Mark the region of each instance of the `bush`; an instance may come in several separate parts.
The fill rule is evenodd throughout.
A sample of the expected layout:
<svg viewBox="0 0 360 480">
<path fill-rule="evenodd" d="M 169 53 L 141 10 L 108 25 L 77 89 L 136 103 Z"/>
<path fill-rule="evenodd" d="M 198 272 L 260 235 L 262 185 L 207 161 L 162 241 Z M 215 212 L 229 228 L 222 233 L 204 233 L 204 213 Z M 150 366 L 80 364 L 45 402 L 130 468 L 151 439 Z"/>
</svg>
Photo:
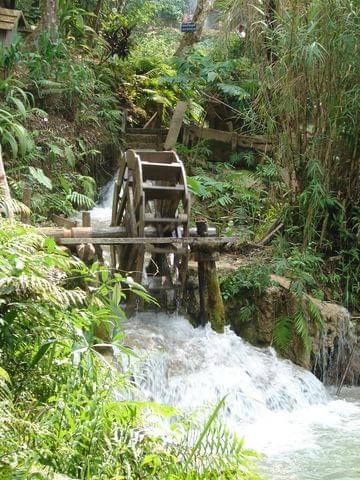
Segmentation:
<svg viewBox="0 0 360 480">
<path fill-rule="evenodd" d="M 171 442 L 152 433 L 149 413 L 160 418 L 179 417 L 179 412 L 172 408 L 128 399 L 133 387 L 130 380 L 131 372 L 125 373 L 111 365 L 99 352 L 99 348 L 116 348 L 131 354 L 121 343 L 120 317 L 124 316 L 118 304 L 124 300 L 126 291 L 119 286 L 127 283 L 118 273 L 112 278 L 107 270 L 95 264 L 90 270 L 78 260 L 71 258 L 50 239 L 45 239 L 33 228 L 0 219 L 0 479 L 52 478 L 54 473 L 61 473 L 76 479 L 112 479 L 116 478 L 141 479 L 255 479 L 252 463 L 253 453 L 245 450 L 242 442 L 217 425 L 216 420 L 222 401 L 200 431 L 186 434 L 185 425 L 173 426 L 177 432 Z M 148 300 L 147 294 L 139 285 L 131 284 L 131 290 Z M 194 443 L 188 443 L 187 438 L 198 438 Z"/>
</svg>

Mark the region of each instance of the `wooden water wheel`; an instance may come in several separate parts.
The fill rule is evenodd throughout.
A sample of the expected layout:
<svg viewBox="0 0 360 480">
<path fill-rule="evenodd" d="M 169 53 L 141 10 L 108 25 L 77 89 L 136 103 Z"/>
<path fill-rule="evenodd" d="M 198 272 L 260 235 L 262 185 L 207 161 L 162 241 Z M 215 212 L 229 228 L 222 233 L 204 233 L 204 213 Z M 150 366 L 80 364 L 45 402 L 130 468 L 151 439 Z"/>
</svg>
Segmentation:
<svg viewBox="0 0 360 480">
<path fill-rule="evenodd" d="M 112 217 L 112 226 L 122 226 L 126 228 L 127 236 L 141 239 L 145 239 L 145 229 L 151 230 L 151 238 L 169 238 L 189 237 L 189 221 L 190 205 L 185 170 L 183 164 L 174 151 L 128 150 L 121 159 L 119 172 L 115 184 Z M 150 240 L 124 246 L 113 246 L 111 252 L 112 268 L 125 272 L 131 272 L 135 281 L 145 284 L 151 293 L 163 290 L 182 290 L 187 270 L 188 256 L 188 246 L 182 244 L 169 242 L 158 244 Z"/>
</svg>

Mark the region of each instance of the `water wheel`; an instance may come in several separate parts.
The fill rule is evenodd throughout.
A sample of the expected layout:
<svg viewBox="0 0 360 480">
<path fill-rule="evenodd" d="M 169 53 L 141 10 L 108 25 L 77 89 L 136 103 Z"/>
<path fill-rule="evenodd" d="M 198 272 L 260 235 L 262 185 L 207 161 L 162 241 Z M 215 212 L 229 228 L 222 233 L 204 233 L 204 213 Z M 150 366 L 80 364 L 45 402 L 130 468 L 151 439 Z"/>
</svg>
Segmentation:
<svg viewBox="0 0 360 480">
<path fill-rule="evenodd" d="M 151 237 L 160 238 L 172 238 L 189 237 L 189 215 L 190 205 L 185 170 L 183 164 L 174 151 L 128 150 L 121 159 L 119 172 L 115 184 L 112 217 L 112 226 L 124 226 L 128 237 L 145 239 L 145 230 L 151 233 Z M 181 292 L 184 285 L 187 270 L 188 256 L 188 246 L 173 242 L 157 244 L 150 240 L 143 243 L 112 247 L 111 256 L 112 268 L 125 272 L 132 272 L 133 279 L 144 284 L 153 293 L 168 290 Z"/>
</svg>

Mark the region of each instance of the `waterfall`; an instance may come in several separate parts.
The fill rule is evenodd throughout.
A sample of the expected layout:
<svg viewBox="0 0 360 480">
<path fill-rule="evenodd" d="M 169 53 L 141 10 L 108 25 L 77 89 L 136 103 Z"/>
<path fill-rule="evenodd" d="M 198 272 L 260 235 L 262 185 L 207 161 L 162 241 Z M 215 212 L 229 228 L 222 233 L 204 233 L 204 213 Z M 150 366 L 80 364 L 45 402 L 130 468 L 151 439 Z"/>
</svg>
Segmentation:
<svg viewBox="0 0 360 480">
<path fill-rule="evenodd" d="M 115 177 L 105 185 L 101 188 L 99 195 L 99 200 L 98 202 L 91 212 L 92 224 L 99 226 L 109 226 L 111 222 L 112 209 L 113 197 L 115 181 Z"/>
<path fill-rule="evenodd" d="M 186 413 L 209 411 L 219 400 L 226 396 L 225 405 L 222 412 L 222 418 L 230 430 L 245 437 L 246 445 L 267 455 L 262 467 L 270 479 L 302 480 L 331 478 L 340 480 L 360 478 L 360 476 L 320 476 L 332 466 L 332 461 L 337 461 L 338 471 L 360 473 L 355 449 L 360 447 L 360 405 L 333 399 L 320 381 L 309 372 L 277 356 L 272 348 L 256 348 L 245 342 L 228 329 L 223 336 L 213 332 L 209 327 L 194 329 L 185 318 L 177 315 L 142 313 L 124 323 L 125 343 L 139 353 L 139 359 L 131 360 L 131 370 L 141 398 L 178 407 L 182 411 Z M 307 468 L 321 462 L 321 475 L 306 476 Z M 349 451 L 348 443 L 357 434 L 355 444 Z M 322 452 L 317 460 L 313 458 L 313 450 Z M 294 472 L 301 467 L 301 473 Z"/>
</svg>

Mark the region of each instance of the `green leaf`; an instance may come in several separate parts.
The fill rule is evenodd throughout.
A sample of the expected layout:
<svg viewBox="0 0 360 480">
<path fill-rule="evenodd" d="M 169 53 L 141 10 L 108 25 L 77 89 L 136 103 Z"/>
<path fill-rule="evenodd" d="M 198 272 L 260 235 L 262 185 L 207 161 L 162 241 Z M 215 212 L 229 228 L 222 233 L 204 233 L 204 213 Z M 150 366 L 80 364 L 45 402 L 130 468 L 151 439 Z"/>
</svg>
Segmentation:
<svg viewBox="0 0 360 480">
<path fill-rule="evenodd" d="M 188 466 L 195 455 L 197 451 L 198 451 L 202 444 L 202 442 L 210 428 L 217 418 L 219 413 L 219 412 L 224 405 L 226 399 L 225 395 L 218 403 L 215 408 L 213 412 L 210 416 L 205 425 L 196 442 L 191 451 L 189 456 L 186 461 L 186 466 Z"/>
<path fill-rule="evenodd" d="M 35 354 L 32 359 L 30 365 L 31 368 L 38 364 L 44 356 L 51 346 L 57 343 L 57 340 L 49 340 L 43 344 Z"/>
<path fill-rule="evenodd" d="M 7 383 L 11 383 L 11 380 L 9 375 L 6 370 L 1 367 L 0 368 L 0 378 L 4 379 Z"/>
<path fill-rule="evenodd" d="M 46 187 L 47 189 L 52 190 L 52 183 L 50 178 L 46 176 L 41 168 L 37 168 L 29 166 L 29 171 L 32 177 L 40 184 Z"/>
<path fill-rule="evenodd" d="M 63 157 L 64 153 L 62 149 L 55 144 L 49 144 L 50 152 L 57 156 Z"/>
<path fill-rule="evenodd" d="M 73 151 L 71 146 L 66 146 L 64 150 L 66 159 L 68 163 L 71 167 L 75 167 L 76 162 L 76 158 Z"/>
<path fill-rule="evenodd" d="M 187 177 L 187 183 L 190 191 L 197 196 L 201 196 L 202 192 L 202 190 L 200 182 L 194 177 Z"/>
<path fill-rule="evenodd" d="M 224 93 L 231 96 L 236 97 L 239 99 L 243 99 L 251 97 L 250 96 L 248 92 L 242 88 L 236 85 L 227 84 L 219 83 L 221 84 L 217 84 L 217 87 Z"/>
<path fill-rule="evenodd" d="M 11 96 L 9 99 L 15 104 L 21 116 L 24 118 L 26 117 L 26 108 L 23 102 L 19 99 Z"/>
</svg>

